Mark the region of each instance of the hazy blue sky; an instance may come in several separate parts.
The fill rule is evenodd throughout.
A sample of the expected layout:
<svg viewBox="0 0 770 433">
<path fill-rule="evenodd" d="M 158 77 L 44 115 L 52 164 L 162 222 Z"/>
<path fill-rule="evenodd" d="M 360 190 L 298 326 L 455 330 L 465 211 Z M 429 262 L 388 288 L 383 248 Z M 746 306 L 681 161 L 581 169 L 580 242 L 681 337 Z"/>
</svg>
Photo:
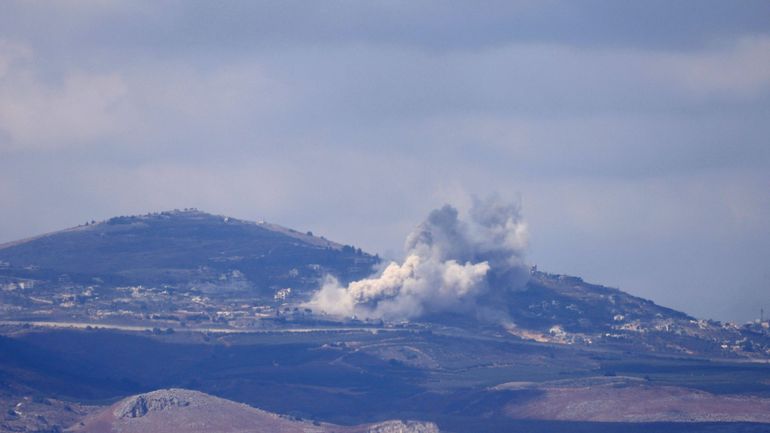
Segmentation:
<svg viewBox="0 0 770 433">
<path fill-rule="evenodd" d="M 770 309 L 770 7 L 768 1 L 392 1 L 130 1 L 6 1 L 0 2 L 0 242 L 117 215 L 187 207 L 248 219 L 264 219 L 386 254 L 399 254 L 406 234 L 433 208 L 447 202 L 467 206 L 471 194 L 497 193 L 521 201 L 530 231 L 529 261 L 548 271 L 579 275 L 699 316 L 743 321 L 757 317 L 760 304 Z"/>
</svg>

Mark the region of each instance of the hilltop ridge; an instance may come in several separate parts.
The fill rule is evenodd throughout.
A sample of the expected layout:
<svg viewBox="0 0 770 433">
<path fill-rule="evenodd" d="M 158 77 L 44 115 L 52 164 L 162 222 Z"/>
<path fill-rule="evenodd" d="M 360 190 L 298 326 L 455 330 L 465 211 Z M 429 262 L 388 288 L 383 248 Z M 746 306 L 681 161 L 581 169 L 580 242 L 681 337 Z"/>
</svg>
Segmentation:
<svg viewBox="0 0 770 433">
<path fill-rule="evenodd" d="M 252 222 L 206 213 L 195 208 L 133 216 L 120 216 L 6 244 L 0 245 L 0 275 L 14 275 L 44 284 L 65 279 L 80 284 L 166 286 L 181 288 L 219 284 L 224 287 L 236 287 L 253 291 L 255 295 L 273 296 L 271 292 L 281 287 L 308 288 L 325 274 L 332 274 L 344 280 L 356 279 L 368 275 L 379 259 L 353 247 L 267 222 Z M 305 267 L 295 267 L 296 261 L 304 263 Z"/>
</svg>

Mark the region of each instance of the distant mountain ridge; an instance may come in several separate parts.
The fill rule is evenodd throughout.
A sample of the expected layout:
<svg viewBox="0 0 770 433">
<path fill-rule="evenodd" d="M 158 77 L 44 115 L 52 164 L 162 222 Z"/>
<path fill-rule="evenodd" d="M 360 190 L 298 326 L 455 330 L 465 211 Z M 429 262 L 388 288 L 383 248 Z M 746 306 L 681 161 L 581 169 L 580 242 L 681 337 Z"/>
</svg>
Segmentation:
<svg viewBox="0 0 770 433">
<path fill-rule="evenodd" d="M 0 246 L 0 319 L 11 320 L 93 323 L 148 326 L 171 331 L 192 325 L 194 329 L 222 328 L 248 330 L 290 326 L 309 327 L 347 322 L 354 325 L 378 326 L 378 322 L 328 316 L 303 304 L 320 286 L 324 277 L 331 274 L 344 283 L 372 275 L 380 259 L 357 248 L 270 223 L 245 221 L 188 209 L 135 216 L 121 216 Z M 741 326 L 696 318 L 616 289 L 588 283 L 577 277 L 546 273 L 533 268 L 527 285 L 522 290 L 496 290 L 479 299 L 486 317 L 449 313 L 426 315 L 412 322 L 495 333 L 502 328 L 512 337 L 544 343 L 611 347 L 619 350 L 728 358 L 770 358 L 770 334 L 767 323 Z"/>
</svg>

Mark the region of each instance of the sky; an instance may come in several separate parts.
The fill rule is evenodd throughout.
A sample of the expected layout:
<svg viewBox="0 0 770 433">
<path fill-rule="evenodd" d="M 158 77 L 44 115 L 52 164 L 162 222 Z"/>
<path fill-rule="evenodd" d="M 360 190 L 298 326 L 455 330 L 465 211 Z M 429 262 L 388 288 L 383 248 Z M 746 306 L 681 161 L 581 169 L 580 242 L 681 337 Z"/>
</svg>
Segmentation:
<svg viewBox="0 0 770 433">
<path fill-rule="evenodd" d="M 398 259 L 403 253 L 404 238 L 431 210 L 447 203 L 466 209 L 474 196 L 497 195 L 520 203 L 529 232 L 528 262 L 548 272 L 576 275 L 706 318 L 743 322 L 758 318 L 760 306 L 770 306 L 770 1 L 482 1 L 156 1 L 6 1 L 0 2 L 0 243 L 114 216 L 189 207 L 245 219 L 270 221 Z"/>
</svg>

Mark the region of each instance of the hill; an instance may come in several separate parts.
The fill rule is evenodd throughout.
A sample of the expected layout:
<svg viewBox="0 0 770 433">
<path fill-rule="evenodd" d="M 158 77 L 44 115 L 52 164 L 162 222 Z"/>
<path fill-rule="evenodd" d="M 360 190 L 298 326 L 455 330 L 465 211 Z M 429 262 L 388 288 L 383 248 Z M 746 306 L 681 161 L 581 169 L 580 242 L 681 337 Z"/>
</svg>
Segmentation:
<svg viewBox="0 0 770 433">
<path fill-rule="evenodd" d="M 333 275 L 345 282 L 369 275 L 379 259 L 354 247 L 264 222 L 249 222 L 192 210 L 157 213 L 139 216 L 123 216 L 6 244 L 0 246 L 0 318 L 35 317 L 50 320 L 65 317 L 89 320 L 113 315 L 116 310 L 130 311 L 141 317 L 146 314 L 182 310 L 195 312 L 187 315 L 196 320 L 206 316 L 210 297 L 214 304 L 233 303 L 259 306 L 302 295 L 316 288 L 324 275 Z"/>
<path fill-rule="evenodd" d="M 66 431 L 84 433 L 164 433 L 172 431 L 182 431 L 190 433 L 325 433 L 329 432 L 350 433 L 438 433 L 438 428 L 432 423 L 389 421 L 369 425 L 351 426 L 341 426 L 281 416 L 245 405 L 199 392 L 182 389 L 165 389 L 144 394 L 128 397 L 103 410 L 91 415 Z"/>
<path fill-rule="evenodd" d="M 350 246 L 344 246 L 319 237 L 263 222 L 249 222 L 190 209 L 135 216 L 121 216 L 28 239 L 0 245 L 0 261 L 3 275 L 17 275 L 45 282 L 70 282 L 82 284 L 123 285 L 167 285 L 176 287 L 217 285 L 217 289 L 245 289 L 264 295 L 269 288 L 288 286 L 303 288 L 316 283 L 327 272 L 345 280 L 360 278 L 368 274 L 378 259 Z"/>
<path fill-rule="evenodd" d="M 620 351 L 629 351 L 643 353 L 666 353 L 684 356 L 697 356 L 719 358 L 744 358 L 764 360 L 770 357 L 770 335 L 766 322 L 740 326 L 735 324 L 695 318 L 683 312 L 660 306 L 649 300 L 631 295 L 618 289 L 585 282 L 581 278 L 534 271 L 525 290 L 511 292 L 506 299 L 507 309 L 511 322 L 508 331 L 525 339 L 550 343 L 605 347 Z"/>
</svg>

